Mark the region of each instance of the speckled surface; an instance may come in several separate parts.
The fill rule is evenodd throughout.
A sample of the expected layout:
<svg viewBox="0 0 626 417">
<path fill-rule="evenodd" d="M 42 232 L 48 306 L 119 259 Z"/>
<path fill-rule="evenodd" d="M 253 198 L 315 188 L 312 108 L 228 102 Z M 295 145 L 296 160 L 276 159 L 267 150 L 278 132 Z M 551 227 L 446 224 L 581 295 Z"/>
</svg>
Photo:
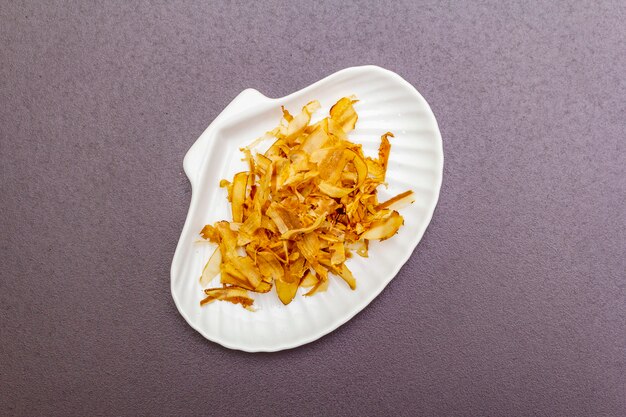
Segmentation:
<svg viewBox="0 0 626 417">
<path fill-rule="evenodd" d="M 384 416 L 626 416 L 626 25 L 626 4 L 622 2 L 412 2 L 387 4 L 318 1 L 311 5 L 260 1 L 253 4 L 223 2 L 106 2 L 0 2 L 0 415 L 47 415 Z M 202 338 L 177 313 L 169 292 L 169 267 L 190 200 L 190 186 L 182 170 L 182 156 L 208 124 L 237 93 L 250 86 L 273 98 L 283 96 L 344 67 L 373 63 L 398 72 L 425 95 L 440 123 L 446 160 L 441 199 L 430 226 L 409 262 L 381 295 L 349 323 L 311 345 L 275 354 L 247 354 L 225 349 Z"/>
</svg>

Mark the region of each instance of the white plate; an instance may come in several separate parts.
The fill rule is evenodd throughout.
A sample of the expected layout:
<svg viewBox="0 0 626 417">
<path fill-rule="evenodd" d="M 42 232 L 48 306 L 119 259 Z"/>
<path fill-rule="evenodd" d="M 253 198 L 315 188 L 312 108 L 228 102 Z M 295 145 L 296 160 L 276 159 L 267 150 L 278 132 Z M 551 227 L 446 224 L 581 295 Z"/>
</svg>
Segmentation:
<svg viewBox="0 0 626 417">
<path fill-rule="evenodd" d="M 226 347 L 252 352 L 288 349 L 314 341 L 346 322 L 366 306 L 383 290 L 411 255 L 428 225 L 437 202 L 442 179 L 443 161 L 442 141 L 435 118 L 428 104 L 415 88 L 395 73 L 375 66 L 364 66 L 345 69 L 288 96 L 278 99 L 271 99 L 252 89 L 245 90 L 236 97 L 195 142 L 184 158 L 184 169 L 192 185 L 192 195 L 189 212 L 173 260 L 171 270 L 171 290 L 176 306 L 187 322 L 205 337 Z M 341 279 L 333 277 L 327 291 L 311 297 L 302 297 L 303 288 L 288 306 L 281 305 L 274 290 L 266 294 L 254 294 L 257 312 L 251 312 L 231 303 L 216 302 L 200 307 L 203 292 L 198 280 L 204 265 L 214 249 L 213 245 L 199 242 L 199 232 L 205 224 L 231 218 L 225 191 L 217 186 L 221 178 L 231 178 L 236 172 L 247 169 L 238 150 L 276 126 L 281 116 L 281 104 L 295 114 L 309 101 L 318 99 L 323 107 L 314 115 L 313 122 L 326 116 L 329 109 L 340 97 L 356 94 L 359 101 L 355 106 L 359 118 L 356 128 L 349 136 L 350 140 L 362 144 L 365 154 L 376 156 L 381 135 L 388 131 L 394 132 L 387 176 L 389 188 L 379 187 L 379 197 L 381 201 L 408 189 L 415 191 L 416 202 L 400 211 L 406 223 L 394 237 L 383 242 L 371 242 L 368 258 L 355 257 L 347 262 L 357 280 L 357 289 L 353 292 Z M 219 277 L 212 284 L 219 285 Z"/>
</svg>

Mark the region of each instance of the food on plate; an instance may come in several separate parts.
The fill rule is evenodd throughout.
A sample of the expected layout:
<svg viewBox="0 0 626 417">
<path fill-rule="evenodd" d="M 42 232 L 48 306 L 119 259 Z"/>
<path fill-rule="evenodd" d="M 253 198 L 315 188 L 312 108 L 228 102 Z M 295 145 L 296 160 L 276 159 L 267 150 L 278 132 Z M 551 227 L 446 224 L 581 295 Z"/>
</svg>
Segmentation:
<svg viewBox="0 0 626 417">
<path fill-rule="evenodd" d="M 232 221 L 224 220 L 205 226 L 200 233 L 203 238 L 218 245 L 201 272 L 200 283 L 205 288 L 219 274 L 221 287 L 204 290 L 206 297 L 201 301 L 202 305 L 218 300 L 230 302 L 251 310 L 254 301 L 249 292 L 266 293 L 274 288 L 281 302 L 286 305 L 294 299 L 300 287 L 307 289 L 303 296 L 310 296 L 328 289 L 330 275 L 339 277 L 352 289 L 356 289 L 356 280 L 345 262 L 355 254 L 367 258 L 369 240 L 384 240 L 392 237 L 405 222 L 397 210 L 414 202 L 413 192 L 409 190 L 381 203 L 377 198 L 377 187 L 384 184 L 393 135 L 388 132 L 382 135 L 377 158 L 365 156 L 360 145 L 349 141 L 348 134 L 355 128 L 358 117 L 353 105 L 358 101 L 351 97 L 344 97 L 331 107 L 328 117 L 311 124 L 312 114 L 321 107 L 318 101 L 309 102 L 295 117 L 284 108 L 280 125 L 241 151 L 248 166 L 247 170 L 234 175 L 232 181 L 221 180 L 220 186 L 226 188 L 232 214 Z M 272 145 L 263 154 L 253 151 L 259 142 L 272 139 Z"/>
</svg>

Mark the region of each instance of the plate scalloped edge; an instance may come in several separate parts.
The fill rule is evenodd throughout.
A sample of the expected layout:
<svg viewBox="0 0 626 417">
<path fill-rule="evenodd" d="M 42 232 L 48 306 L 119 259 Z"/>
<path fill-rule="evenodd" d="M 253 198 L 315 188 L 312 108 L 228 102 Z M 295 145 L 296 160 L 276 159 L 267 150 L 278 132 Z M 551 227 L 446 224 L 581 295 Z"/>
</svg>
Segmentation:
<svg viewBox="0 0 626 417">
<path fill-rule="evenodd" d="M 171 277 L 171 291 L 176 307 L 188 324 L 206 338 L 227 348 L 251 352 L 270 352 L 294 348 L 311 342 L 331 332 L 348 321 L 367 306 L 388 284 L 396 275 L 409 258 L 422 237 L 431 219 L 438 200 L 443 174 L 443 148 L 442 141 L 435 117 L 427 102 L 415 88 L 396 73 L 376 66 L 369 65 L 344 69 L 285 97 L 275 99 L 269 98 L 254 89 L 247 89 L 241 92 L 213 121 L 190 148 L 183 161 L 183 168 L 192 186 L 192 195 L 189 209 L 173 259 L 170 273 Z M 181 264 L 184 260 L 182 255 L 185 238 L 190 232 L 192 214 L 200 193 L 197 189 L 201 182 L 201 174 L 216 141 L 217 133 L 224 127 L 237 122 L 237 118 L 261 106 L 275 106 L 307 96 L 308 92 L 341 78 L 361 76 L 374 73 L 379 77 L 388 78 L 390 82 L 399 85 L 415 99 L 428 120 L 424 121 L 432 133 L 432 138 L 435 142 L 433 158 L 435 163 L 433 180 L 430 185 L 433 193 L 429 205 L 425 207 L 423 219 L 407 243 L 408 250 L 395 263 L 390 271 L 385 272 L 386 278 L 381 280 L 379 286 L 358 300 L 358 305 L 323 328 L 290 341 L 277 343 L 239 343 L 227 340 L 222 335 L 213 333 L 190 317 L 178 294 L 180 286 L 176 286 L 177 279 L 181 279 Z M 317 97 L 307 97 L 308 101 Z"/>
</svg>

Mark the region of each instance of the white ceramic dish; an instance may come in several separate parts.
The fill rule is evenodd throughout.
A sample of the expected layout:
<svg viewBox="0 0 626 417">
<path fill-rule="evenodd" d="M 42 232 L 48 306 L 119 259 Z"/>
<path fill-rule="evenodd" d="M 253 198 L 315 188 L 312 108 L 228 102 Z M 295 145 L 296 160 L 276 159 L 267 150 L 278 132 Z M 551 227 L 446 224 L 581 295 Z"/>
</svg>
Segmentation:
<svg viewBox="0 0 626 417">
<path fill-rule="evenodd" d="M 345 69 L 288 96 L 278 99 L 271 99 L 252 89 L 245 90 L 236 97 L 201 135 L 184 157 L 184 170 L 192 185 L 192 197 L 188 214 L 173 260 L 171 270 L 171 290 L 176 306 L 187 322 L 205 337 L 226 347 L 250 352 L 273 351 L 292 348 L 311 342 L 339 327 L 368 305 L 385 287 L 408 259 L 428 226 L 437 202 L 442 179 L 443 161 L 442 141 L 436 120 L 428 104 L 415 88 L 395 73 L 375 66 L 365 66 Z M 328 291 L 311 297 L 301 297 L 301 291 L 287 307 L 281 304 L 274 290 L 266 294 L 254 294 L 257 312 L 251 312 L 231 303 L 216 302 L 200 307 L 203 292 L 198 280 L 203 267 L 214 248 L 212 244 L 198 243 L 199 232 L 204 225 L 223 219 L 230 220 L 230 209 L 223 189 L 219 188 L 218 181 L 246 168 L 238 150 L 277 125 L 281 115 L 281 104 L 296 114 L 308 101 L 318 99 L 323 107 L 314 115 L 313 122 L 327 115 L 328 110 L 339 98 L 354 94 L 360 100 L 355 106 L 359 119 L 356 128 L 349 136 L 350 140 L 362 144 L 365 154 L 375 155 L 382 134 L 388 131 L 394 132 L 387 176 L 389 188 L 379 187 L 379 197 L 381 201 L 408 189 L 415 191 L 416 202 L 400 211 L 406 223 L 393 238 L 383 242 L 371 242 L 368 258 L 354 257 L 347 262 L 357 280 L 357 289 L 352 292 L 340 278 L 332 278 Z M 212 284 L 219 285 L 219 276 Z"/>
</svg>

